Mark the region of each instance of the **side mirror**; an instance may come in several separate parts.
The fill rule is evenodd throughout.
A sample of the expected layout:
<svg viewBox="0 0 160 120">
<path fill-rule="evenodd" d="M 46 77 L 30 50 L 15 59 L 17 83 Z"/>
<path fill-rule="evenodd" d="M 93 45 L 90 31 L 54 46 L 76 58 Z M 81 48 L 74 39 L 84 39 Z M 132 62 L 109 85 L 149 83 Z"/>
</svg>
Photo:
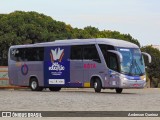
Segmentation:
<svg viewBox="0 0 160 120">
<path fill-rule="evenodd" d="M 148 57 L 148 62 L 151 63 L 151 59 L 152 61 L 150 54 L 146 53 L 147 52 L 142 52 L 142 54 Z"/>
<path fill-rule="evenodd" d="M 117 55 L 120 63 L 122 63 L 123 59 L 123 57 L 121 53 L 117 51 L 113 50 L 109 50 L 107 51 L 113 53 Z"/>
</svg>

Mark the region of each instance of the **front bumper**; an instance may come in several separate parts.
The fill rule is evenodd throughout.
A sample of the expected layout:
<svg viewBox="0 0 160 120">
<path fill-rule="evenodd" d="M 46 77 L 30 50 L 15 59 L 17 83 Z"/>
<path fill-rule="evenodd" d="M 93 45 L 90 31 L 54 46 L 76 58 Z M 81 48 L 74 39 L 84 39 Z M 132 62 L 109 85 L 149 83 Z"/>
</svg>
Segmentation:
<svg viewBox="0 0 160 120">
<path fill-rule="evenodd" d="M 120 88 L 144 88 L 146 84 L 146 81 L 144 80 L 122 80 L 121 83 Z"/>
</svg>

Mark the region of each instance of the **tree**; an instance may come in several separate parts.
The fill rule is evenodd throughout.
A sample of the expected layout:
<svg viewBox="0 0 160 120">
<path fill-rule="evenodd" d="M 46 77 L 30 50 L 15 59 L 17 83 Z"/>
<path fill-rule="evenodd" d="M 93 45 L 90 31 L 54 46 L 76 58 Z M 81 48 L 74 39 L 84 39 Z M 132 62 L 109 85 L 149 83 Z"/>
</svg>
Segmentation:
<svg viewBox="0 0 160 120">
<path fill-rule="evenodd" d="M 150 80 L 151 83 L 156 82 L 154 81 L 156 77 L 156 81 L 158 81 L 160 80 L 160 51 L 158 49 L 154 48 L 151 46 L 144 46 L 146 47 L 142 47 L 141 50 L 145 52 L 146 52 L 151 55 L 152 59 L 152 62 L 150 63 L 147 62 L 147 58 L 145 56 L 144 60 L 145 58 L 145 62 L 147 67 L 146 71 L 147 69 L 148 76 Z M 158 83 L 158 82 L 157 82 L 155 86 L 156 88 Z"/>
<path fill-rule="evenodd" d="M 120 32 L 116 31 L 111 31 L 107 30 L 101 31 L 97 28 L 90 26 L 85 27 L 84 29 L 72 28 L 71 25 L 67 25 L 63 22 L 57 21 L 46 15 L 37 13 L 38 12 L 30 12 L 16 11 L 9 14 L 0 14 L 0 45 L 1 43 L 0 52 L 0 65 L 7 65 L 7 55 L 8 50 L 11 45 L 28 44 L 30 44 L 42 42 L 47 42 L 56 40 L 61 39 L 74 39 L 79 38 L 77 39 L 94 38 L 111 38 L 122 39 L 136 44 L 140 46 L 139 42 L 135 39 L 129 34 L 121 34 Z"/>
</svg>

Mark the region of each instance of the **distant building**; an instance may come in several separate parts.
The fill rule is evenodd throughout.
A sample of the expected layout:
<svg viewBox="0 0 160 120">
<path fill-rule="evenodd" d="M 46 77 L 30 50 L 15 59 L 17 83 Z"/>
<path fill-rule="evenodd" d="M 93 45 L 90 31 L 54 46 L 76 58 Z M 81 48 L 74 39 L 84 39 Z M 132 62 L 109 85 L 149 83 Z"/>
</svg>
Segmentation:
<svg viewBox="0 0 160 120">
<path fill-rule="evenodd" d="M 160 45 L 152 45 L 153 48 L 158 48 L 156 49 L 160 50 Z"/>
</svg>

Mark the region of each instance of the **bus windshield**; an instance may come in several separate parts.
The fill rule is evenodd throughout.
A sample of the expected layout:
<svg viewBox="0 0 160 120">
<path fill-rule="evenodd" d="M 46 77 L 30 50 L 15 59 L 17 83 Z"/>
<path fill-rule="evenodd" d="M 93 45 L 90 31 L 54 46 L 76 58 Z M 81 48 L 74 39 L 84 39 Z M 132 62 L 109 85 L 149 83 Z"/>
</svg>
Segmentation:
<svg viewBox="0 0 160 120">
<path fill-rule="evenodd" d="M 144 62 L 140 49 L 136 48 L 122 48 L 118 47 L 117 50 L 118 51 L 122 54 L 123 58 L 122 64 L 121 62 L 120 65 L 120 69 L 122 70 L 120 70 L 122 74 L 133 76 L 135 76 L 144 75 L 145 73 L 145 67 Z"/>
</svg>

